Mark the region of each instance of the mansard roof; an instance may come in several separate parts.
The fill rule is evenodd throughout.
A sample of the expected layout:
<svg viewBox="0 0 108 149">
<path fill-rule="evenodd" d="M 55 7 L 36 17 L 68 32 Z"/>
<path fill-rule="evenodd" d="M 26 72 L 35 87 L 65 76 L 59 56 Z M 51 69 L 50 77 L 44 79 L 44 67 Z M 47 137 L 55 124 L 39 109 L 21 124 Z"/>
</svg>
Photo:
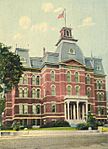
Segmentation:
<svg viewBox="0 0 108 149">
<path fill-rule="evenodd" d="M 80 48 L 77 44 L 77 40 L 67 40 L 70 39 L 74 39 L 71 32 L 71 30 L 72 29 L 64 27 L 66 28 L 62 28 L 61 33 L 61 39 L 59 43 L 57 45 L 56 51 L 54 52 L 44 52 L 44 53 L 43 57 L 29 57 L 29 53 L 28 49 L 16 48 L 16 53 L 21 57 L 22 63 L 23 63 L 25 68 L 36 68 L 41 69 L 44 65 L 48 64 L 53 65 L 58 65 L 63 62 L 70 60 L 73 60 L 80 63 L 83 66 L 88 69 L 93 69 L 94 73 L 94 74 L 101 75 L 105 75 L 104 70 L 102 63 L 102 59 L 98 58 L 90 57 L 84 57 L 84 56 L 81 49 Z M 65 41 L 64 39 L 65 36 Z"/>
<path fill-rule="evenodd" d="M 60 53 L 59 54 L 59 62 L 64 61 L 71 59 L 77 60 L 78 61 L 84 65 L 85 65 L 85 62 L 83 54 L 81 50 L 77 44 L 73 42 L 70 42 L 62 41 L 62 43 L 58 45 L 56 52 Z M 71 53 L 70 50 L 74 50 L 74 53 Z"/>
</svg>

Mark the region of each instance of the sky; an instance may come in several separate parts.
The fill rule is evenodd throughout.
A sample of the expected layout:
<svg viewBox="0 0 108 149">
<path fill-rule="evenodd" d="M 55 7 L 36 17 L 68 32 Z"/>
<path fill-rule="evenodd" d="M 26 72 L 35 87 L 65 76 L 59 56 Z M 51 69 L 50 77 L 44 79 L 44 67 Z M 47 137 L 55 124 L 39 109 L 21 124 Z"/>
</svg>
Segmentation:
<svg viewBox="0 0 108 149">
<path fill-rule="evenodd" d="M 106 75 L 108 74 L 108 17 L 108 0 L 0 0 L 0 41 L 8 46 L 12 46 L 13 51 L 17 45 L 17 47 L 25 48 L 29 49 L 30 56 L 42 56 L 43 52 L 43 47 L 45 47 L 47 51 L 55 51 L 56 47 L 55 46 L 60 36 L 59 32 L 61 28 L 65 25 L 64 23 L 64 19 L 57 19 L 57 16 L 66 8 L 66 13 L 67 27 L 72 27 L 73 33 L 74 38 L 78 39 L 78 44 L 82 50 L 85 56 L 90 56 L 91 54 L 96 57 L 99 57 L 103 59 L 103 63 Z"/>
</svg>

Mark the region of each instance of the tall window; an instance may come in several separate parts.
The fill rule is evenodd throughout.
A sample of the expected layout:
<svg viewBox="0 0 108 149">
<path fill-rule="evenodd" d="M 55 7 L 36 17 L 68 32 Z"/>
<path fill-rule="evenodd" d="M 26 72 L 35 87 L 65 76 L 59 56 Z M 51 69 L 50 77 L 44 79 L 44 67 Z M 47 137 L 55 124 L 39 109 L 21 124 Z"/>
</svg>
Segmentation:
<svg viewBox="0 0 108 149">
<path fill-rule="evenodd" d="M 33 104 L 32 109 L 33 114 L 40 114 L 41 112 L 41 106 L 39 105 L 34 105 Z"/>
<path fill-rule="evenodd" d="M 56 95 L 56 87 L 53 85 L 52 84 L 51 91 L 51 95 L 54 96 Z"/>
<path fill-rule="evenodd" d="M 67 87 L 67 95 L 71 95 L 72 89 L 72 88 L 69 84 Z"/>
<path fill-rule="evenodd" d="M 41 109 L 40 105 L 36 105 L 36 114 L 40 114 L 41 113 Z"/>
<path fill-rule="evenodd" d="M 90 97 L 91 95 L 91 88 L 89 86 L 87 89 L 87 96 Z"/>
<path fill-rule="evenodd" d="M 37 89 L 36 92 L 36 97 L 39 98 L 40 98 L 40 89 Z"/>
<path fill-rule="evenodd" d="M 90 84 L 90 75 L 88 75 L 90 74 L 86 75 L 86 84 Z"/>
<path fill-rule="evenodd" d="M 26 84 L 28 84 L 28 80 L 27 75 L 24 75 L 23 79 L 23 83 Z"/>
<path fill-rule="evenodd" d="M 75 72 L 75 82 L 79 82 L 79 76 L 78 72 Z"/>
<path fill-rule="evenodd" d="M 36 83 L 36 79 L 34 74 L 32 77 L 32 84 L 35 85 Z"/>
<path fill-rule="evenodd" d="M 98 101 L 102 101 L 104 98 L 104 94 L 102 93 L 97 93 L 97 99 Z"/>
<path fill-rule="evenodd" d="M 24 88 L 24 97 L 28 97 L 28 88 Z"/>
<path fill-rule="evenodd" d="M 101 80 L 97 80 L 96 85 L 97 90 L 98 89 L 102 89 L 103 86 L 103 82 Z"/>
<path fill-rule="evenodd" d="M 51 112 L 56 112 L 56 104 L 54 102 L 51 106 Z"/>
<path fill-rule="evenodd" d="M 98 115 L 104 115 L 105 113 L 105 108 L 103 107 L 98 107 L 97 111 L 98 109 L 97 113 L 98 111 Z"/>
<path fill-rule="evenodd" d="M 40 77 L 38 75 L 36 78 L 36 85 L 40 85 Z"/>
<path fill-rule="evenodd" d="M 68 71 L 66 77 L 68 83 L 71 82 L 71 75 L 70 71 Z"/>
<path fill-rule="evenodd" d="M 28 114 L 28 105 L 26 104 L 20 104 L 19 107 L 19 114 Z"/>
<path fill-rule="evenodd" d="M 53 71 L 51 71 L 51 81 L 55 81 L 55 72 Z"/>
<path fill-rule="evenodd" d="M 23 97 L 23 89 L 21 88 L 19 88 L 19 97 Z"/>
<path fill-rule="evenodd" d="M 78 86 L 75 87 L 76 93 L 76 95 L 80 95 L 80 87 Z"/>
<path fill-rule="evenodd" d="M 20 77 L 20 79 L 19 84 L 23 84 L 23 77 Z"/>
<path fill-rule="evenodd" d="M 32 90 L 32 98 L 36 98 L 36 89 L 34 87 Z"/>
</svg>

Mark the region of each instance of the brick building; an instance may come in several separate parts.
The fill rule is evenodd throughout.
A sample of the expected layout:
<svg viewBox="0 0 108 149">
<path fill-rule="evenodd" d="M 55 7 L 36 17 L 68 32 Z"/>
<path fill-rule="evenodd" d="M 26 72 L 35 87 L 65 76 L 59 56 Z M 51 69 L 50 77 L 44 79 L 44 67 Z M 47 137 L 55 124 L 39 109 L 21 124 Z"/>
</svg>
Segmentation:
<svg viewBox="0 0 108 149">
<path fill-rule="evenodd" d="M 22 62 L 25 69 L 24 73 L 21 78 L 18 86 L 6 95 L 6 100 L 5 109 L 3 115 L 3 125 L 11 125 L 15 121 L 20 121 L 21 124 L 27 126 L 40 125 L 49 121 L 54 121 L 59 119 L 63 119 L 71 123 L 85 122 L 88 111 L 91 111 L 96 119 L 100 121 L 106 121 L 107 117 L 106 110 L 106 88 L 105 75 L 102 63 L 102 59 L 98 58 L 90 57 L 85 57 L 77 44 L 78 40 L 74 39 L 72 33 L 72 29 L 67 27 L 63 27 L 60 32 L 61 35 L 59 40 L 56 45 L 57 47 L 55 52 L 47 52 L 43 48 L 43 57 L 29 57 L 29 51 L 26 49 L 16 48 L 16 52 L 20 57 Z"/>
</svg>

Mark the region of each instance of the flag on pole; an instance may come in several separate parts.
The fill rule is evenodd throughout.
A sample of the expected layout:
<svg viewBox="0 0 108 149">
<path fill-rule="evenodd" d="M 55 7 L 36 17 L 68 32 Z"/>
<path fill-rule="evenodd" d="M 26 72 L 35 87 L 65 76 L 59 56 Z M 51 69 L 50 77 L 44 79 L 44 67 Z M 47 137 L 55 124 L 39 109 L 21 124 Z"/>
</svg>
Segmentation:
<svg viewBox="0 0 108 149">
<path fill-rule="evenodd" d="M 61 11 L 63 12 L 59 14 L 57 18 L 59 19 L 64 18 L 64 11 Z"/>
</svg>

